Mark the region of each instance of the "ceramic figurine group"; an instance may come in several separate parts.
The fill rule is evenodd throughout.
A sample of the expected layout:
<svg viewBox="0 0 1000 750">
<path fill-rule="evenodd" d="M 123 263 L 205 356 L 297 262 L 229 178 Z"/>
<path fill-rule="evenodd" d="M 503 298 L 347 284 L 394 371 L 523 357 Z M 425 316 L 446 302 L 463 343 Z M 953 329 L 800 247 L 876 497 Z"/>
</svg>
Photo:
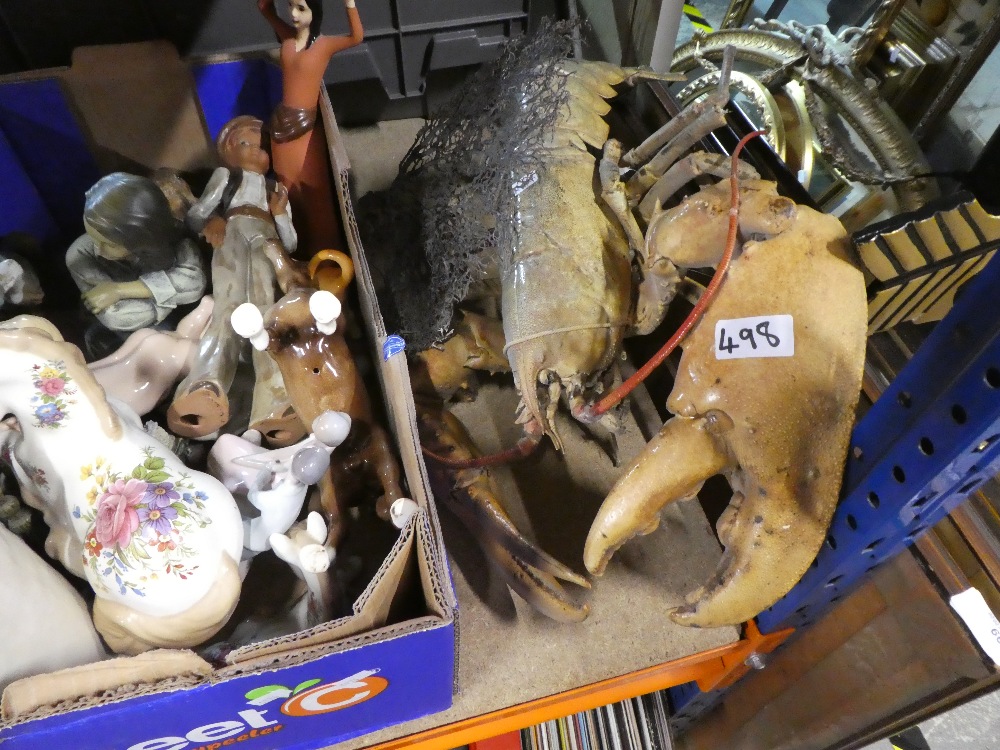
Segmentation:
<svg viewBox="0 0 1000 750">
<path fill-rule="evenodd" d="M 292 256 L 319 254 L 311 267 L 334 258 L 345 266 L 337 276 L 348 283 L 353 273 L 343 252 L 324 133 L 316 111 L 323 73 L 332 54 L 361 41 L 363 32 L 353 0 L 345 0 L 351 35 L 331 38 L 318 34 L 323 12 L 319 0 L 289 0 L 290 24 L 278 18 L 271 0 L 259 0 L 259 8 L 280 39 L 284 97 L 269 126 L 253 116 L 238 116 L 225 125 L 217 139 L 219 165 L 197 200 L 180 175 L 160 171 L 149 177 L 114 172 L 98 181 L 86 194 L 81 235 L 66 251 L 66 265 L 88 313 L 109 329 L 130 334 L 111 356 L 89 363 L 51 321 L 37 315 L 20 315 L 0 324 L 0 401 L 6 418 L 0 424 L 0 462 L 16 480 L 22 501 L 40 512 L 49 532 L 43 549 L 69 572 L 86 580 L 95 593 L 91 610 L 54 570 L 4 527 L 0 526 L 0 560 L 18 575 L 6 575 L 2 595 L 24 607 L 24 626 L 0 648 L 0 687 L 25 675 L 95 661 L 111 651 L 129 655 L 155 648 L 198 646 L 217 634 L 232 616 L 252 557 L 271 549 L 306 582 L 307 594 L 291 611 L 295 630 L 331 618 L 334 605 L 329 569 L 343 531 L 353 474 L 366 471 L 381 485 L 380 516 L 403 497 L 398 467 L 387 433 L 375 420 L 342 331 L 340 298 L 311 280 L 307 265 Z M 35 270 L 5 246 L 0 254 L 0 302 L 28 308 L 43 301 Z M 231 404 L 239 369 L 251 350 L 253 369 L 249 417 Z M 186 440 L 214 441 L 202 471 L 184 462 Z M 33 660 L 19 637 L 34 638 L 40 623 L 51 630 L 44 661 Z M 307 492 L 317 484 L 321 513 L 306 513 Z M 161 407 L 170 432 L 141 418 Z"/>
</svg>

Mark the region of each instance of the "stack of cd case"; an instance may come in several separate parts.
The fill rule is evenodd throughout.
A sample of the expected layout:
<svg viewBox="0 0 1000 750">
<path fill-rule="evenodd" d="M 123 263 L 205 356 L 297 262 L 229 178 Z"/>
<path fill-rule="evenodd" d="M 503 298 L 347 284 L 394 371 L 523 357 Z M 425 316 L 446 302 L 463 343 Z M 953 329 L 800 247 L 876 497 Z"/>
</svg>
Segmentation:
<svg viewBox="0 0 1000 750">
<path fill-rule="evenodd" d="M 672 750 L 668 720 L 668 708 L 666 692 L 656 692 L 543 723 L 521 730 L 521 745 L 524 750 Z"/>
</svg>

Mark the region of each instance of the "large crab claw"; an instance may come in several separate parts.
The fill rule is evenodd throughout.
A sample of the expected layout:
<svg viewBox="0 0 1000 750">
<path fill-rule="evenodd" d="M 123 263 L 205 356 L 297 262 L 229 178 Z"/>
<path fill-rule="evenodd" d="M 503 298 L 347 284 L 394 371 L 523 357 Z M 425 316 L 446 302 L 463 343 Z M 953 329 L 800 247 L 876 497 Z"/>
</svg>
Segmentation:
<svg viewBox="0 0 1000 750">
<path fill-rule="evenodd" d="M 687 338 L 667 410 L 675 415 L 629 467 L 607 497 L 589 533 L 584 554 L 587 569 L 601 572 L 616 549 L 631 537 L 654 530 L 660 510 L 670 502 L 694 496 L 710 475 L 725 474 L 734 492 L 731 505 L 719 520 L 718 531 L 725 550 L 715 575 L 670 616 L 678 623 L 706 627 L 737 624 L 751 619 L 784 595 L 807 569 L 824 541 L 837 501 L 864 364 L 866 301 L 862 273 L 851 263 L 848 239 L 838 220 L 805 207 L 782 207 L 786 220 L 773 237 L 766 227 L 756 235 L 767 239 L 746 242 L 709 309 Z M 729 200 L 721 191 L 707 189 L 666 216 L 672 241 L 682 243 L 685 235 L 697 244 L 698 234 L 686 225 L 696 217 L 698 225 L 724 222 Z M 759 356 L 770 328 L 755 327 L 779 314 L 790 318 L 788 337 L 795 345 L 784 356 Z M 719 343 L 730 336 L 749 358 L 728 358 Z M 771 183 L 756 183 L 763 206 L 778 199 Z M 746 325 L 760 337 L 754 353 L 739 332 Z M 703 250 L 717 245 L 716 228 L 706 234 Z"/>
<path fill-rule="evenodd" d="M 709 627 L 746 622 L 786 593 L 808 568 L 823 541 L 836 504 L 836 492 L 829 491 L 832 480 L 807 471 L 797 478 L 788 466 L 776 467 L 776 473 L 784 473 L 789 480 L 770 484 L 770 492 L 746 472 L 739 472 L 725 437 L 733 423 L 721 412 L 712 412 L 697 418 L 675 417 L 668 421 L 613 489 L 599 513 L 585 547 L 585 565 L 599 575 L 616 549 L 638 533 L 648 533 L 657 527 L 660 511 L 670 502 L 695 496 L 705 480 L 718 473 L 726 473 L 734 487 L 733 501 L 718 522 L 719 538 L 726 547 L 716 573 L 706 584 L 689 595 L 687 604 L 670 612 L 671 619 L 681 624 Z"/>
</svg>

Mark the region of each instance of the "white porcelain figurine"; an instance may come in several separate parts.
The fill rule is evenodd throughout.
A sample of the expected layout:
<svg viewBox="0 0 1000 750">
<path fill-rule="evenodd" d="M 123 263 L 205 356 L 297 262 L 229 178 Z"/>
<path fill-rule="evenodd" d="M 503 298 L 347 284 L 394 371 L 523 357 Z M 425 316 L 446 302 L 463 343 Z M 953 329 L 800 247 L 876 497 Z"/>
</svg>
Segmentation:
<svg viewBox="0 0 1000 750">
<path fill-rule="evenodd" d="M 290 566 L 297 576 L 305 582 L 306 592 L 291 608 L 290 613 L 298 629 L 303 630 L 331 619 L 337 594 L 334 587 L 336 580 L 328 571 L 335 557 L 335 551 L 328 541 L 328 529 L 321 514 L 315 511 L 310 513 L 305 521 L 297 523 L 289 529 L 287 534 L 271 534 L 270 543 L 276 555 Z"/>
<path fill-rule="evenodd" d="M 196 308 L 180 320 L 174 332 L 145 328 L 134 331 L 116 351 L 107 357 L 88 364 L 89 368 L 108 395 L 128 405 L 139 415 L 146 415 L 175 388 L 178 381 L 186 376 L 196 355 L 200 339 L 210 320 L 214 306 L 212 296 L 205 296 Z"/>
<path fill-rule="evenodd" d="M 313 511 L 305 521 L 296 523 L 310 485 L 315 484 L 328 470 L 332 451 L 346 439 L 351 429 L 351 418 L 343 412 L 325 411 L 313 421 L 311 435 L 295 445 L 271 450 L 261 447 L 261 435 L 252 429 L 242 436 L 223 434 L 215 442 L 208 456 L 208 471 L 218 478 L 234 495 L 244 497 L 260 514 L 244 518 L 244 553 L 240 571 L 246 572 L 253 557 L 270 549 L 305 583 L 305 593 L 291 604 L 284 616 L 265 623 L 251 619 L 241 624 L 230 638 L 231 642 L 246 643 L 308 628 L 331 619 L 337 602 L 337 583 L 329 569 L 335 557 L 335 547 L 327 540 L 328 529 L 321 515 Z"/>
<path fill-rule="evenodd" d="M 7 257 L 0 254 L 0 308 L 7 303 L 26 307 L 41 304 L 44 298 L 44 294 L 37 275 L 33 268 L 24 259 Z"/>
<path fill-rule="evenodd" d="M 201 644 L 220 629 L 235 609 L 241 586 L 238 566 L 243 546 L 243 522 L 232 495 L 215 477 L 189 469 L 131 418 L 123 418 L 111 405 L 76 347 L 64 341 L 51 323 L 35 316 L 20 316 L 0 325 L 0 409 L 14 417 L 1 423 L 0 442 L 17 479 L 25 502 L 41 511 L 50 531 L 44 549 L 74 574 L 86 578 L 96 593 L 93 616 L 97 629 L 115 652 L 133 654 L 157 647 L 187 647 Z"/>
<path fill-rule="evenodd" d="M 245 536 L 244 546 L 252 555 L 272 548 L 268 539 L 273 533 L 285 533 L 296 520 L 300 512 L 309 486 L 318 482 L 328 468 L 332 451 L 344 441 L 350 432 L 352 418 L 343 412 L 326 411 L 314 420 L 310 436 L 289 447 L 269 450 L 261 446 L 261 436 L 256 430 L 248 430 L 242 437 L 223 433 L 215 442 L 208 456 L 208 471 L 219 479 L 232 493 L 246 496 L 251 504 L 261 513 L 258 517 L 244 519 Z"/>
<path fill-rule="evenodd" d="M 4 637 L 0 641 L 0 691 L 13 681 L 25 677 L 102 660 L 107 656 L 93 625 L 85 602 L 64 578 L 17 536 L 0 524 L 0 607 L 4 613 Z"/>
</svg>

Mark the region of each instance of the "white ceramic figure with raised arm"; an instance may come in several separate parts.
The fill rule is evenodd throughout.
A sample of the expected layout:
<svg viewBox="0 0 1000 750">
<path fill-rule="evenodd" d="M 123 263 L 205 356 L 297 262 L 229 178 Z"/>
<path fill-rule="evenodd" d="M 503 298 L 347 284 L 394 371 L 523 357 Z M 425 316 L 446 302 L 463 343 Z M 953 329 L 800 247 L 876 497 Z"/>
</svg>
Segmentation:
<svg viewBox="0 0 1000 750">
<path fill-rule="evenodd" d="M 208 470 L 234 494 L 245 495 L 261 515 L 244 519 L 244 567 L 255 554 L 271 549 L 271 535 L 286 533 L 299 517 L 309 486 L 317 482 L 328 469 L 332 451 L 344 441 L 350 432 L 351 420 L 347 414 L 328 410 L 314 420 L 311 435 L 293 446 L 270 450 L 262 447 L 259 433 L 252 430 L 241 436 L 224 434 L 217 439 L 208 456 Z"/>
<path fill-rule="evenodd" d="M 94 627 L 85 602 L 64 578 L 4 525 L 0 524 L 0 607 L 4 613 L 4 635 L 0 642 L 0 691 L 13 681 L 25 677 L 102 660 L 107 654 Z"/>
<path fill-rule="evenodd" d="M 191 470 L 131 419 L 122 417 L 111 405 L 76 347 L 64 341 L 50 322 L 33 316 L 20 316 L 0 325 L 0 408 L 14 419 L 5 420 L 4 453 L 13 469 L 25 502 L 41 511 L 49 530 L 44 550 L 73 573 L 86 579 L 95 591 L 93 622 L 110 647 L 118 653 L 133 654 L 158 647 L 189 647 L 203 643 L 225 625 L 236 605 L 241 587 L 238 565 L 243 545 L 243 522 L 231 493 L 214 477 Z"/>
</svg>

